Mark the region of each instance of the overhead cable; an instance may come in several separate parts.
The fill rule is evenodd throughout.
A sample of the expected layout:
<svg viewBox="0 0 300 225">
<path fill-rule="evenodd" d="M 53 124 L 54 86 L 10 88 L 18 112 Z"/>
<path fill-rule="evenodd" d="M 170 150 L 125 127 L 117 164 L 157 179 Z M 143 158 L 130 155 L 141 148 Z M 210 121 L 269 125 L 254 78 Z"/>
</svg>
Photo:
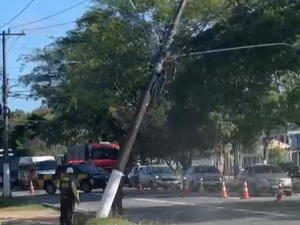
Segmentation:
<svg viewBox="0 0 300 225">
<path fill-rule="evenodd" d="M 66 25 L 74 23 L 76 23 L 76 21 L 73 21 L 69 22 L 58 24 L 47 26 L 43 27 L 39 27 L 35 28 L 24 29 L 24 31 L 31 31 L 40 30 L 52 28 Z"/>
<path fill-rule="evenodd" d="M 85 0 L 83 1 L 78 3 L 70 7 L 56 13 L 40 19 L 27 23 L 21 24 L 16 26 L 10 27 L 13 28 L 17 28 L 29 25 L 43 21 L 56 16 L 72 9 L 89 1 L 90 0 Z"/>
<path fill-rule="evenodd" d="M 0 29 L 4 27 L 12 22 L 22 14 L 34 1 L 35 0 L 31 0 L 19 13 L 10 20 L 0 27 Z"/>
<path fill-rule="evenodd" d="M 17 37 L 13 43 L 10 47 L 7 53 L 11 52 L 10 51 L 19 39 L 21 36 L 17 36 Z"/>
</svg>

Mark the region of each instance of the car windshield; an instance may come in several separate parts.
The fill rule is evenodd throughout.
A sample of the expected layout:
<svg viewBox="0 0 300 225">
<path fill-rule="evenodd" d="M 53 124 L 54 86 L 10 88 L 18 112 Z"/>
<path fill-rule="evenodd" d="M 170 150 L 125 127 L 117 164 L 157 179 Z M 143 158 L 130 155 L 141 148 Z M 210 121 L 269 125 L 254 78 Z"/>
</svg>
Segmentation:
<svg viewBox="0 0 300 225">
<path fill-rule="evenodd" d="M 218 169 L 216 167 L 212 166 L 199 166 L 194 168 L 194 173 L 220 173 Z"/>
<path fill-rule="evenodd" d="M 56 161 L 51 160 L 47 160 L 47 161 L 36 162 L 35 165 L 35 169 L 39 171 L 51 170 L 55 170 L 57 166 L 57 165 Z"/>
<path fill-rule="evenodd" d="M 118 149 L 108 148 L 96 148 L 98 149 L 93 149 L 91 153 L 91 159 L 109 159 L 116 160 L 118 159 L 118 155 L 119 151 Z"/>
<path fill-rule="evenodd" d="M 80 172 L 85 173 L 89 173 L 87 174 L 94 173 L 105 173 L 105 171 L 103 169 L 99 168 L 96 167 L 88 164 L 80 164 L 76 166 L 78 167 L 77 168 Z"/>
<path fill-rule="evenodd" d="M 258 174 L 267 173 L 284 173 L 282 169 L 278 166 L 257 166 L 253 167 L 254 169 L 254 173 Z"/>
<path fill-rule="evenodd" d="M 155 167 L 152 167 L 152 173 L 155 174 L 173 174 L 173 172 L 171 168 L 167 166 L 159 166 Z"/>
</svg>

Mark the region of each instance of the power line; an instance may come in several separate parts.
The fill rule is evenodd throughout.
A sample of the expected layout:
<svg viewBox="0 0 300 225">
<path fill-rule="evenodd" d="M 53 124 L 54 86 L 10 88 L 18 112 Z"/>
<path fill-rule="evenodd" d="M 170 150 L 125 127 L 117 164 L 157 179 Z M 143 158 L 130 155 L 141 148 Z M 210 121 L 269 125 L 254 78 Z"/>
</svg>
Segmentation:
<svg viewBox="0 0 300 225">
<path fill-rule="evenodd" d="M 10 47 L 7 53 L 11 52 L 10 51 L 19 39 L 21 36 L 17 36 L 17 37 L 13 43 Z"/>
<path fill-rule="evenodd" d="M 27 23 L 11 27 L 12 28 L 18 28 L 20 27 L 29 25 L 40 22 L 53 17 L 63 13 L 72 9 L 78 6 L 83 4 L 84 3 L 89 1 L 90 0 L 85 0 L 83 1 L 78 3 L 70 7 L 56 13 L 40 19 Z"/>
<path fill-rule="evenodd" d="M 43 48 L 46 46 L 32 47 L 27 47 L 23 46 L 25 47 L 19 46 L 15 46 L 17 47 L 13 47 L 13 49 L 34 49 Z"/>
<path fill-rule="evenodd" d="M 23 9 L 24 10 L 22 10 L 14 17 L 9 21 L 0 27 L 0 29 L 4 27 L 9 24 L 21 15 L 34 1 L 35 0 L 31 0 Z"/>
<path fill-rule="evenodd" d="M 31 31 L 40 30 L 52 28 L 66 25 L 74 23 L 76 23 L 76 21 L 73 21 L 69 22 L 58 24 L 48 26 L 44 27 L 40 27 L 29 29 L 24 29 L 24 31 Z"/>
</svg>

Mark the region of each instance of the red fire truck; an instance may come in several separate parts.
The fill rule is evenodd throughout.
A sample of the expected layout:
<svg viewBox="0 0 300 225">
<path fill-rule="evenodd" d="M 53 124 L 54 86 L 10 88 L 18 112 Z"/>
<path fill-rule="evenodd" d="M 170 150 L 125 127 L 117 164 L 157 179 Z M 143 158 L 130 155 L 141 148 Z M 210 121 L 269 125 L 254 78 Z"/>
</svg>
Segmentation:
<svg viewBox="0 0 300 225">
<path fill-rule="evenodd" d="M 88 162 L 91 163 L 97 167 L 100 167 L 109 172 L 113 169 L 114 166 L 118 159 L 119 152 L 120 146 L 116 143 L 105 142 L 101 142 L 99 143 L 95 143 L 83 145 L 79 145 L 69 146 L 67 150 L 67 162 L 72 164 L 76 164 L 84 162 Z"/>
</svg>

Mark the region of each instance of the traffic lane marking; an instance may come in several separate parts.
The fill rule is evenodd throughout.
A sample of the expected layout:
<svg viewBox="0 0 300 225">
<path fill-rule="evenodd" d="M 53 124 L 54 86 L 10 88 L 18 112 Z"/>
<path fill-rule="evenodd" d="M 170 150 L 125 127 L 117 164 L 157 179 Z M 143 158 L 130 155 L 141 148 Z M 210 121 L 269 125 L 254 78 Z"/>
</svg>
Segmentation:
<svg viewBox="0 0 300 225">
<path fill-rule="evenodd" d="M 194 206 L 197 204 L 189 203 L 175 201 L 159 200 L 155 199 L 139 198 L 128 198 L 131 199 L 138 201 L 143 201 L 157 203 L 162 203 L 174 205 L 187 205 Z"/>
</svg>

